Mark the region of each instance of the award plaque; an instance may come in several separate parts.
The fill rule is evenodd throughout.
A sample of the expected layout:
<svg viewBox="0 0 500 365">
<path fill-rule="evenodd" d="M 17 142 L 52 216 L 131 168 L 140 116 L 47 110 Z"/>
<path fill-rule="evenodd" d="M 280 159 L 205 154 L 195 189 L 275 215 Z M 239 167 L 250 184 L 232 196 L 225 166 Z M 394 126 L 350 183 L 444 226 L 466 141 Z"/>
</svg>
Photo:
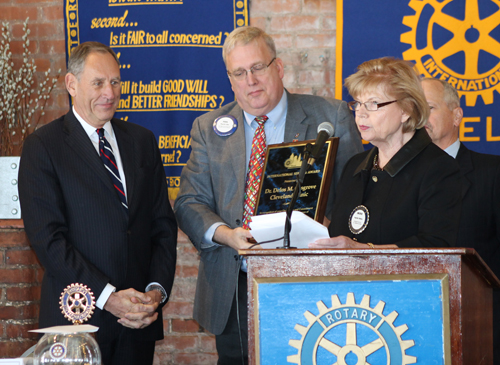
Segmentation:
<svg viewBox="0 0 500 365">
<path fill-rule="evenodd" d="M 302 154 L 307 144 L 313 144 L 315 140 L 269 145 L 264 168 L 264 174 L 260 186 L 257 204 L 256 215 L 260 215 L 285 211 L 290 203 L 302 162 Z M 327 140 L 319 157 L 315 160 L 313 165 L 306 173 L 294 210 L 298 210 L 319 222 L 323 222 L 335 159 L 339 141 L 339 137 L 332 137 Z"/>
</svg>

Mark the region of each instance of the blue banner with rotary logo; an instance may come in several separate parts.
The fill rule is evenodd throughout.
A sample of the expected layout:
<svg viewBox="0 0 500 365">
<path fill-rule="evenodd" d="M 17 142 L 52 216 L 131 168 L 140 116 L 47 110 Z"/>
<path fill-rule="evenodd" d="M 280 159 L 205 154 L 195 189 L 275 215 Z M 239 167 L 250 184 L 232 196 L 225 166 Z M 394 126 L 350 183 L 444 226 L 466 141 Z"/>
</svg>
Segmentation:
<svg viewBox="0 0 500 365">
<path fill-rule="evenodd" d="M 121 100 L 115 117 L 141 125 L 153 131 L 157 139 L 166 173 L 171 199 L 176 198 L 181 170 L 188 160 L 191 149 L 190 132 L 193 120 L 200 115 L 235 100 L 222 58 L 222 49 L 226 36 L 236 27 L 248 25 L 248 11 L 247 0 L 229 0 L 215 1 L 189 0 L 64 0 L 66 51 L 68 57 L 73 48 L 86 41 L 98 41 L 110 46 L 118 55 L 121 65 Z"/>
<path fill-rule="evenodd" d="M 449 325 L 447 282 L 438 277 L 425 277 L 406 280 L 400 276 L 396 279 L 358 281 L 321 281 L 307 280 L 292 282 L 261 282 L 258 286 L 258 344 L 260 364 L 294 364 L 305 365 L 336 364 L 340 365 L 371 364 L 405 365 L 410 364 L 448 364 L 450 360 L 450 343 L 446 332 Z"/>
<path fill-rule="evenodd" d="M 464 117 L 460 127 L 459 138 L 469 148 L 478 152 L 500 155 L 500 60 L 500 2 L 495 0 L 414 0 L 397 2 L 362 0 L 355 1 L 337 0 L 336 97 L 347 101 L 352 100 L 343 86 L 344 79 L 356 71 L 356 67 L 365 61 L 385 56 L 391 56 L 414 62 L 416 66 L 423 76 L 437 78 L 447 81 L 457 89 L 461 98 L 461 105 L 464 111 Z"/>
</svg>

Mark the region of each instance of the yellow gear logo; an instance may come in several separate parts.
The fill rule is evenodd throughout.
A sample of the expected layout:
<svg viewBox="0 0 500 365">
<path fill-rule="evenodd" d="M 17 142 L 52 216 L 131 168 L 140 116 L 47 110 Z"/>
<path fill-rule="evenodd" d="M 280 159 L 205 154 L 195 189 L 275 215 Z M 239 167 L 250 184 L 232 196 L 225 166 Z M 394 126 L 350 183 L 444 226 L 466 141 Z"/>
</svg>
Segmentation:
<svg viewBox="0 0 500 365">
<path fill-rule="evenodd" d="M 416 363 L 416 357 L 405 354 L 405 350 L 415 345 L 413 340 L 402 340 L 401 336 L 409 327 L 405 324 L 395 328 L 393 323 L 399 314 L 395 311 L 386 316 L 382 315 L 386 303 L 381 301 L 372 309 L 369 304 L 370 296 L 365 294 L 360 304 L 356 304 L 353 292 L 347 294 L 346 304 L 342 305 L 337 295 L 332 295 L 332 307 L 328 308 L 322 301 L 317 302 L 319 313 L 318 317 L 307 310 L 304 315 L 310 324 L 306 327 L 299 324 L 295 324 L 295 330 L 302 335 L 301 340 L 290 340 L 289 345 L 297 349 L 299 354 L 286 357 L 288 362 L 303 365 L 317 365 L 318 350 L 321 348 L 336 356 L 337 360 L 333 365 L 346 365 L 348 355 L 350 364 L 363 365 L 371 365 L 367 360 L 368 356 L 384 348 L 387 365 L 399 364 L 403 365 Z M 367 339 L 362 339 L 357 336 L 359 326 L 364 326 L 371 332 L 375 333 L 376 339 L 366 343 Z M 343 335 L 345 332 L 345 340 L 340 345 L 325 337 L 333 331 Z"/>
<path fill-rule="evenodd" d="M 413 29 L 401 35 L 400 41 L 413 46 L 403 53 L 403 59 L 415 61 L 419 71 L 429 77 L 439 78 L 448 82 L 458 90 L 460 96 L 465 95 L 466 106 L 475 106 L 478 95 L 481 95 L 485 104 L 493 104 L 493 90 L 500 92 L 500 42 L 493 37 L 500 32 L 499 24 L 500 20 L 500 0 L 490 0 L 490 7 L 486 10 L 480 8 L 477 0 L 465 0 L 463 19 L 449 14 L 458 13 L 451 7 L 458 7 L 459 3 L 451 4 L 452 0 L 439 1 L 435 0 L 410 0 L 409 5 L 417 13 L 413 16 L 404 16 L 403 24 Z M 417 34 L 423 41 L 424 45 L 418 49 L 417 45 Z M 443 36 L 437 41 L 434 36 L 438 33 Z"/>
</svg>

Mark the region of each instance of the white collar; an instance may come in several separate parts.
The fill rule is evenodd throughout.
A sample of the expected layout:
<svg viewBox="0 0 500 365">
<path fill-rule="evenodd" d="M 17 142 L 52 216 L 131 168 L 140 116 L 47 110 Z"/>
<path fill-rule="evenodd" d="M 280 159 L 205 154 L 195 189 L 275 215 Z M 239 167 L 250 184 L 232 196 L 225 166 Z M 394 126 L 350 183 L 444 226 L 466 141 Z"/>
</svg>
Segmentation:
<svg viewBox="0 0 500 365">
<path fill-rule="evenodd" d="M 460 147 L 460 141 L 457 137 L 457 139 L 454 143 L 447 147 L 444 151 L 450 155 L 451 157 L 456 158 L 457 155 Z"/>
<path fill-rule="evenodd" d="M 82 126 L 89 137 L 90 139 L 92 135 L 94 133 L 95 133 L 97 128 L 94 127 L 89 124 L 78 114 L 73 105 L 72 109 L 75 116 Z M 109 121 L 105 123 L 103 127 L 106 133 L 106 138 L 111 138 L 115 140 L 114 130 L 110 121 Z"/>
<path fill-rule="evenodd" d="M 283 120 L 287 110 L 287 94 L 285 90 L 283 90 L 283 94 L 279 102 L 273 110 L 266 114 L 269 119 L 266 123 L 275 124 L 279 123 L 279 121 Z M 257 116 L 252 115 L 244 111 L 245 122 L 250 126 L 252 122 Z"/>
</svg>

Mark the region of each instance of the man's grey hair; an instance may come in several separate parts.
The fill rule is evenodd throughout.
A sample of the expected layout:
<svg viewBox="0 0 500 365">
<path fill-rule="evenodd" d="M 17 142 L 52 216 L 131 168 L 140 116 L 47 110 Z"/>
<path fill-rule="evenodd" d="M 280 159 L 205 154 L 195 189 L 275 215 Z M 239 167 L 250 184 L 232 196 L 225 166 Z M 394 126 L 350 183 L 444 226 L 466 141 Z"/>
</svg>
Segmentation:
<svg viewBox="0 0 500 365">
<path fill-rule="evenodd" d="M 446 103 L 449 110 L 453 110 L 458 107 L 460 107 L 460 97 L 456 89 L 449 83 L 443 80 L 438 79 L 434 78 L 423 78 L 422 81 L 431 82 L 436 82 L 441 83 L 444 89 L 444 90 L 443 94 L 445 103 Z"/>
<path fill-rule="evenodd" d="M 108 53 L 113 56 L 119 66 L 120 64 L 118 58 L 114 51 L 108 46 L 98 42 L 89 41 L 82 43 L 73 49 L 71 53 L 70 57 L 68 61 L 68 68 L 67 73 L 70 73 L 74 75 L 79 79 L 81 74 L 83 71 L 86 59 L 90 54 L 95 52 L 100 53 Z"/>
</svg>

